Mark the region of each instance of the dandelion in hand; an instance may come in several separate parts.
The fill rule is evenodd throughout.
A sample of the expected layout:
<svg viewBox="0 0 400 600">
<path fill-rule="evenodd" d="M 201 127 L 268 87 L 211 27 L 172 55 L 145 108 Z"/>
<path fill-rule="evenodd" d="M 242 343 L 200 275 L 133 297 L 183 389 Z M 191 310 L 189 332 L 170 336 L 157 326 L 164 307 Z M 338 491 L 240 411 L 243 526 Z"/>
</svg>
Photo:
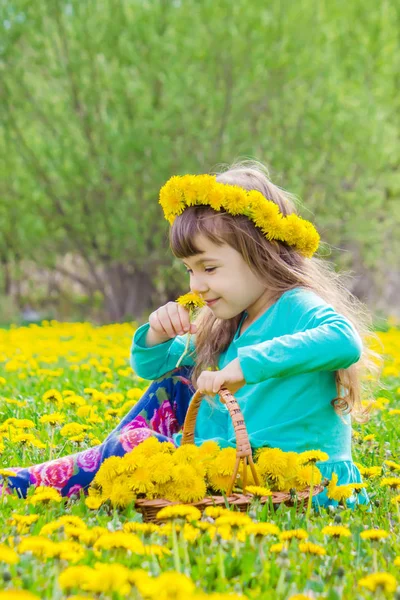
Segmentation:
<svg viewBox="0 0 400 600">
<path fill-rule="evenodd" d="M 202 308 L 206 306 L 206 302 L 198 295 L 194 293 L 190 292 L 177 298 L 176 302 L 182 306 L 189 311 L 189 321 L 192 322 L 192 319 L 195 315 L 198 309 Z M 187 339 L 185 349 L 183 353 L 179 359 L 175 368 L 179 367 L 184 357 L 187 353 L 189 347 L 190 341 L 190 331 L 187 335 Z"/>
</svg>

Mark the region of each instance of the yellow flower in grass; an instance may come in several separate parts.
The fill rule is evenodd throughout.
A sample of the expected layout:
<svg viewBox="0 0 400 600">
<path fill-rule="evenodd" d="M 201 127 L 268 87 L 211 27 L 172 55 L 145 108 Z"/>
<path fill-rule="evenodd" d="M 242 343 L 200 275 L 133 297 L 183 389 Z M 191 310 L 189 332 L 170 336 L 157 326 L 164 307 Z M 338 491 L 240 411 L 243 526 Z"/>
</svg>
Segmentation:
<svg viewBox="0 0 400 600">
<path fill-rule="evenodd" d="M 8 469 L 0 469 L 0 477 L 4 478 L 5 479 L 9 477 L 14 477 L 18 474 L 16 472 Z"/>
<path fill-rule="evenodd" d="M 72 515 L 63 515 L 57 519 L 48 523 L 42 527 L 40 531 L 40 535 L 51 535 L 55 531 L 67 525 L 72 525 L 81 529 L 87 529 L 87 524 L 80 517 Z"/>
<path fill-rule="evenodd" d="M 394 560 L 393 565 L 394 563 L 394 566 L 400 567 L 400 556 L 397 556 Z"/>
<path fill-rule="evenodd" d="M 35 425 L 33 421 L 29 419 L 28 419 L 9 418 L 5 423 L 9 423 L 18 429 L 31 429 L 35 427 Z"/>
<path fill-rule="evenodd" d="M 158 598 L 161 600 L 188 600 L 193 597 L 195 590 L 195 584 L 188 576 L 174 571 L 168 571 L 163 573 L 158 577 L 149 579 L 143 590 L 139 584 L 138 588 L 141 593 L 147 597 L 154 598 Z"/>
<path fill-rule="evenodd" d="M 97 551 L 101 549 L 107 550 L 116 549 L 125 549 L 140 555 L 144 554 L 144 546 L 140 539 L 137 535 L 120 531 L 114 531 L 100 536 L 93 546 L 93 550 Z"/>
<path fill-rule="evenodd" d="M 18 434 L 12 435 L 11 440 L 14 443 L 24 445 L 22 446 L 28 445 L 42 449 L 46 448 L 46 445 L 39 440 L 35 438 L 34 434 L 24 432 Z"/>
<path fill-rule="evenodd" d="M 60 433 L 63 437 L 67 437 L 80 435 L 81 434 L 91 428 L 90 426 L 81 424 L 79 423 L 73 422 L 67 424 L 61 428 Z"/>
<path fill-rule="evenodd" d="M 269 549 L 270 552 L 275 553 L 280 553 L 288 548 L 287 544 L 280 542 L 281 543 L 276 543 L 271 545 Z"/>
<path fill-rule="evenodd" d="M 32 515 L 22 515 L 14 514 L 9 520 L 10 525 L 16 528 L 18 533 L 26 533 L 29 529 L 29 527 L 39 519 L 39 515 L 36 514 Z"/>
<path fill-rule="evenodd" d="M 326 461 L 329 459 L 329 455 L 325 452 L 318 450 L 311 450 L 300 453 L 299 458 L 298 456 L 298 461 L 300 465 L 307 465 L 311 463 L 314 464 L 317 462 Z"/>
<path fill-rule="evenodd" d="M 400 504 L 400 495 L 399 495 L 395 496 L 395 497 L 391 499 L 391 503 L 397 505 L 395 504 Z"/>
<path fill-rule="evenodd" d="M 381 475 L 382 469 L 380 466 L 373 466 L 369 467 L 359 467 L 360 472 L 363 477 L 367 479 L 372 479 L 377 477 Z"/>
<path fill-rule="evenodd" d="M 353 494 L 353 488 L 351 484 L 345 485 L 337 486 L 338 476 L 337 474 L 333 472 L 332 477 L 327 489 L 327 494 L 328 498 L 339 502 L 344 501 L 350 498 Z"/>
<path fill-rule="evenodd" d="M 107 499 L 101 496 L 96 497 L 94 496 L 88 496 L 85 500 L 85 505 L 91 510 L 95 510 L 99 509 L 104 502 L 106 502 Z"/>
<path fill-rule="evenodd" d="M 5 562 L 5 563 L 10 565 L 15 564 L 19 561 L 19 557 L 17 553 L 11 548 L 8 546 L 4 544 L 0 543 L 0 563 Z"/>
<path fill-rule="evenodd" d="M 201 519 L 201 513 L 196 507 L 184 505 L 172 505 L 163 508 L 158 512 L 156 518 L 160 520 L 184 519 L 188 521 L 196 521 Z"/>
<path fill-rule="evenodd" d="M 90 581 L 93 576 L 94 571 L 91 567 L 84 565 L 79 566 L 75 566 L 69 567 L 63 571 L 60 575 L 58 580 L 60 586 L 62 590 L 66 591 L 71 590 L 75 588 L 85 589 L 86 582 Z"/>
<path fill-rule="evenodd" d="M 289 530 L 284 531 L 280 533 L 280 540 L 283 541 L 289 541 L 293 539 L 304 540 L 308 538 L 308 534 L 304 529 L 300 528 L 297 529 Z"/>
<path fill-rule="evenodd" d="M 393 461 L 387 460 L 385 460 L 384 463 L 391 471 L 400 471 L 400 464 L 397 463 Z"/>
<path fill-rule="evenodd" d="M 269 523 L 262 522 L 258 523 L 252 523 L 244 526 L 244 531 L 246 535 L 253 535 L 257 538 L 269 536 L 277 536 L 280 534 L 280 530 L 275 524 Z"/>
<path fill-rule="evenodd" d="M 336 525 L 338 526 L 329 526 L 329 525 L 324 527 L 321 531 L 323 535 L 327 535 L 327 536 L 336 538 L 347 537 L 351 537 L 351 532 L 348 527 L 344 526 Z"/>
<path fill-rule="evenodd" d="M 388 573 L 384 572 L 377 572 L 360 579 L 358 582 L 359 587 L 364 587 L 373 592 L 381 590 L 387 593 L 393 593 L 396 591 L 397 583 L 396 578 L 392 575 Z"/>
<path fill-rule="evenodd" d="M 17 549 L 19 554 L 26 553 L 30 553 L 37 557 L 43 557 L 41 558 L 51 557 L 55 544 L 54 542 L 45 537 L 41 536 L 31 536 L 23 539 L 19 544 Z"/>
<path fill-rule="evenodd" d="M 40 417 L 39 421 L 43 424 L 48 424 L 53 427 L 64 422 L 66 418 L 64 414 L 59 412 L 55 412 L 55 413 L 44 415 Z"/>
<path fill-rule="evenodd" d="M 380 483 L 381 488 L 382 487 L 389 487 L 394 490 L 400 489 L 400 478 L 392 477 L 388 477 L 390 478 L 383 478 Z"/>
<path fill-rule="evenodd" d="M 321 546 L 311 542 L 303 542 L 299 543 L 299 550 L 307 554 L 310 554 L 322 556 L 326 554 L 326 549 Z"/>
<path fill-rule="evenodd" d="M 77 562 L 85 556 L 86 552 L 85 548 L 80 545 L 79 543 L 71 541 L 59 541 L 61 542 L 56 542 L 51 550 L 51 557 L 56 558 L 70 562 Z"/>
<path fill-rule="evenodd" d="M 61 407 L 63 404 L 63 399 L 62 394 L 58 391 L 54 389 L 51 389 L 44 393 L 42 397 L 43 401 L 57 404 L 58 407 Z"/>
<path fill-rule="evenodd" d="M 152 533 L 156 533 L 160 531 L 160 526 L 153 523 L 131 522 L 124 523 L 122 528 L 124 532 L 131 533 L 141 533 L 145 535 L 151 535 Z"/>
<path fill-rule="evenodd" d="M 63 499 L 60 493 L 56 489 L 49 487 L 40 486 L 35 489 L 33 494 L 27 501 L 27 503 L 32 505 L 43 504 L 47 504 L 51 502 L 55 502 L 60 503 Z"/>
<path fill-rule="evenodd" d="M 364 531 L 360 533 L 360 538 L 367 540 L 375 540 L 373 541 L 385 539 L 390 535 L 386 530 L 378 529 L 370 529 Z"/>
<path fill-rule="evenodd" d="M 230 510 L 224 507 L 220 506 L 208 506 L 204 511 L 204 515 L 211 518 L 215 519 L 223 515 L 231 512 Z"/>
<path fill-rule="evenodd" d="M 292 596 L 290 596 L 288 600 L 311 600 L 312 598 L 312 597 L 307 595 L 301 594 L 296 594 Z"/>
<path fill-rule="evenodd" d="M 221 527 L 228 526 L 234 528 L 240 528 L 252 524 L 253 522 L 247 513 L 229 511 L 231 512 L 222 515 L 216 519 L 215 524 L 218 528 Z"/>
<path fill-rule="evenodd" d="M 93 528 L 85 530 L 81 530 L 79 534 L 79 541 L 83 544 L 91 548 L 97 540 L 103 535 L 110 533 L 106 528 L 98 526 L 93 527 Z M 66 529 L 65 533 L 68 535 L 68 531 Z"/>
</svg>

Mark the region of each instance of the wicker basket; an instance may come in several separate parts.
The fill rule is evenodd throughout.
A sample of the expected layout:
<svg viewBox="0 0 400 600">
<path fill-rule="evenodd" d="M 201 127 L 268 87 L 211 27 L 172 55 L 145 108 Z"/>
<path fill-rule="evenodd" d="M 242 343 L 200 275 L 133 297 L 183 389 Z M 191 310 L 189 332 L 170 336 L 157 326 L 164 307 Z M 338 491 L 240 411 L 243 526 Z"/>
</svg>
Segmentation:
<svg viewBox="0 0 400 600">
<path fill-rule="evenodd" d="M 233 474 L 225 497 L 220 495 L 211 495 L 199 501 L 187 504 L 194 506 L 202 511 L 209 506 L 226 506 L 226 499 L 229 504 L 237 507 L 241 511 L 245 513 L 254 496 L 245 494 L 247 482 L 247 468 L 250 467 L 256 485 L 259 485 L 259 479 L 253 462 L 252 453 L 247 431 L 242 413 L 236 398 L 225 388 L 221 388 L 219 394 L 221 402 L 225 403 L 227 407 L 234 426 L 236 441 L 236 460 Z M 198 411 L 204 395 L 197 390 L 190 402 L 183 427 L 182 444 L 194 444 L 194 432 Z M 134 507 L 142 513 L 145 522 L 158 522 L 156 515 L 164 507 L 180 503 L 162 499 L 137 499 Z M 306 501 L 309 496 L 309 487 L 307 489 L 297 492 L 295 498 L 288 492 L 273 492 L 271 496 L 260 497 L 261 505 L 271 500 L 273 506 L 283 503 L 292 507 L 296 501 L 301 507 L 301 501 Z M 240 462 L 243 462 L 243 493 L 231 493 L 239 471 Z M 324 485 L 314 485 L 313 496 L 317 495 L 324 489 Z"/>
</svg>

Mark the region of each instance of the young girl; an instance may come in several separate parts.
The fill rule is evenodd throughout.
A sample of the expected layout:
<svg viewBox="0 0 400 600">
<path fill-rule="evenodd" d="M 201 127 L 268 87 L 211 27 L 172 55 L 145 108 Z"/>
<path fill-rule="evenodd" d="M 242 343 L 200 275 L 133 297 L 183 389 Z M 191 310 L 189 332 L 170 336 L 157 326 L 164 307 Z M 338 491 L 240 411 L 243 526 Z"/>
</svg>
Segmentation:
<svg viewBox="0 0 400 600">
<path fill-rule="evenodd" d="M 161 190 L 160 203 L 171 226 L 170 241 L 172 252 L 188 269 L 191 291 L 197 293 L 207 304 L 199 313 L 195 323 L 190 323 L 188 311 L 177 302 L 169 302 L 152 313 L 148 323 L 138 328 L 133 339 L 130 364 L 138 375 L 153 382 L 130 412 L 100 446 L 60 459 L 17 471 L 17 476 L 9 478 L 9 486 L 25 496 L 29 485 L 52 485 L 68 496 L 88 487 L 104 459 L 114 455 L 120 456 L 150 436 L 180 445 L 184 418 L 195 388 L 214 399 L 201 403 L 195 430 L 195 444 L 214 439 L 221 447 L 235 446 L 234 430 L 227 410 L 215 394 L 224 386 L 234 393 L 241 407 L 252 447 L 276 447 L 286 451 L 322 450 L 330 456 L 328 461 L 317 464 L 324 477 L 331 479 L 333 473 L 338 474 L 338 485 L 361 482 L 360 472 L 351 459 L 351 417 L 366 420 L 361 403 L 361 368 L 374 370 L 373 354 L 361 341 L 369 332 L 368 315 L 361 303 L 348 292 L 339 277 L 327 263 L 313 256 L 319 245 L 319 235 L 312 224 L 297 216 L 291 196 L 270 182 L 265 168 L 258 163 L 239 163 L 215 177 L 207 175 L 172 177 Z M 313 499 L 316 507 L 338 503 L 327 498 L 326 490 Z M 175 367 L 185 350 L 188 334 L 191 342 L 180 367 Z M 364 491 L 357 497 L 360 503 L 369 503 L 368 494 Z M 354 495 L 347 503 L 352 507 L 358 500 Z"/>
</svg>

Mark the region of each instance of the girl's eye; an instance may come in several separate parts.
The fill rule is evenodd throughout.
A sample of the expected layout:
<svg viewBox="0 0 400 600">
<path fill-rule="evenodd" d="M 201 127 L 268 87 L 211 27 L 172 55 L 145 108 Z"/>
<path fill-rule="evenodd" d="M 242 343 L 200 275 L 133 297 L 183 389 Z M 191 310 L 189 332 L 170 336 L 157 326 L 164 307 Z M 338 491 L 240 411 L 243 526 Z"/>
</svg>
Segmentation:
<svg viewBox="0 0 400 600">
<path fill-rule="evenodd" d="M 205 271 L 208 272 L 212 272 L 216 270 L 216 267 L 209 267 L 211 268 L 206 268 Z M 192 273 L 192 270 L 188 269 L 186 269 L 187 273 Z"/>
</svg>

